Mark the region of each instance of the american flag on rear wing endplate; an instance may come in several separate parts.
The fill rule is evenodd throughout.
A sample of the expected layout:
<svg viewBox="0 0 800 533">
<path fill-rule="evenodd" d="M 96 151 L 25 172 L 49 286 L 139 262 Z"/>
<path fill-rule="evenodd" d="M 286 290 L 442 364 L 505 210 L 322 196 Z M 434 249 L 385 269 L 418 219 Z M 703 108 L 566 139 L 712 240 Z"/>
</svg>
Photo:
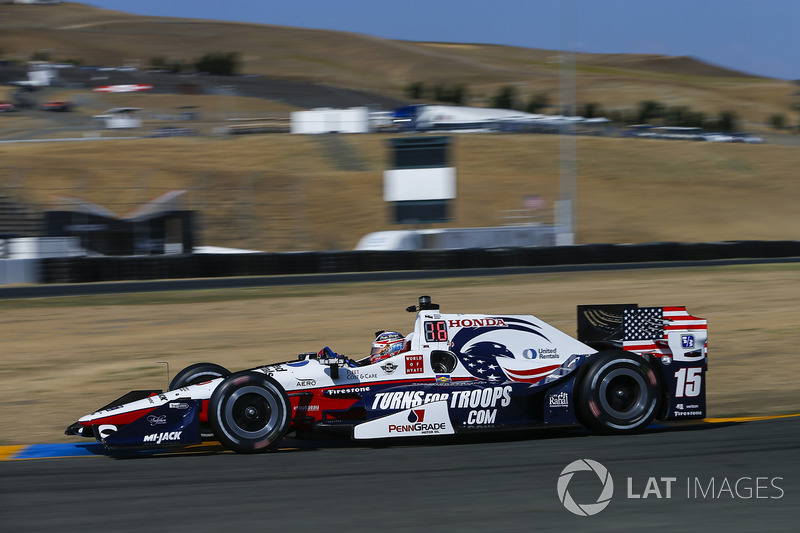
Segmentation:
<svg viewBox="0 0 800 533">
<path fill-rule="evenodd" d="M 624 309 L 624 329 L 623 346 L 625 350 L 636 352 L 646 352 L 665 355 L 672 355 L 667 343 L 667 335 L 669 331 L 678 330 L 707 330 L 707 321 L 690 315 L 684 306 L 678 307 L 644 307 Z"/>
</svg>

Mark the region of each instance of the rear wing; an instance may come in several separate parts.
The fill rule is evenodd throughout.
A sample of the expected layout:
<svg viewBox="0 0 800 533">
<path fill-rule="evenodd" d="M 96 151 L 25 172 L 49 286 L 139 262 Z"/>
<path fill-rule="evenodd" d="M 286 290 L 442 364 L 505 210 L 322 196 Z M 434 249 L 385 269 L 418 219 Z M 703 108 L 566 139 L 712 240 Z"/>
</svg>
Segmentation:
<svg viewBox="0 0 800 533">
<path fill-rule="evenodd" d="M 707 350 L 707 320 L 690 315 L 684 307 L 640 307 L 635 304 L 578 306 L 578 339 L 598 350 L 616 348 L 641 355 L 651 360 L 663 386 L 664 394 L 661 411 L 657 418 L 664 420 L 701 419 L 706 417 L 706 372 L 708 367 Z"/>
<path fill-rule="evenodd" d="M 596 349 L 616 348 L 642 354 L 648 353 L 658 357 L 668 355 L 678 360 L 693 360 L 704 359 L 706 355 L 707 321 L 689 314 L 684 306 L 664 307 L 640 307 L 636 304 L 613 304 L 609 305 L 586 305 L 578 306 L 578 339 Z"/>
</svg>

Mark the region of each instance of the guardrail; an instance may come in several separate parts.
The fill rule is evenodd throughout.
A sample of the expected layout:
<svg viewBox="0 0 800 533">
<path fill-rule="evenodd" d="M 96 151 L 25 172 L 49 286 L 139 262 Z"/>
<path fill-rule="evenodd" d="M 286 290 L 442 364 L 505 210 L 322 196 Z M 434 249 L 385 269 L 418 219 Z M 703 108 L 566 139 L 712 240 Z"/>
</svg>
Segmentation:
<svg viewBox="0 0 800 533">
<path fill-rule="evenodd" d="M 118 281 L 310 274 L 353 273 L 392 271 L 480 269 L 566 265 L 585 265 L 613 263 L 677 262 L 734 259 L 763 259 L 800 257 L 800 241 L 725 241 L 721 242 L 693 243 L 670 242 L 637 244 L 593 244 L 553 247 L 392 251 L 365 251 L 171 255 L 124 257 L 79 257 L 42 259 L 40 266 L 41 283 L 84 283 Z"/>
</svg>

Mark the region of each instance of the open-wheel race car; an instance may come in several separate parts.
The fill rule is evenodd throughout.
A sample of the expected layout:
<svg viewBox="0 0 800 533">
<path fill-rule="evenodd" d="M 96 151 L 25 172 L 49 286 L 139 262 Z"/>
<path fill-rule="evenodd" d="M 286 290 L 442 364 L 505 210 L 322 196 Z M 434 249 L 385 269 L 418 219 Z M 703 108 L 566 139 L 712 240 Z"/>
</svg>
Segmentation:
<svg viewBox="0 0 800 533">
<path fill-rule="evenodd" d="M 254 453 L 276 448 L 284 437 L 311 438 L 336 434 L 359 440 L 448 435 L 519 428 L 581 426 L 597 433 L 627 433 L 642 430 L 654 420 L 697 419 L 706 417 L 705 376 L 707 368 L 707 320 L 691 316 L 684 307 L 640 307 L 635 304 L 578 306 L 578 339 L 531 315 L 443 313 L 426 295 L 406 311 L 417 313 L 413 331 L 406 336 L 391 332 L 378 332 L 371 355 L 357 361 L 327 349 L 302 354 L 295 360 L 232 373 L 216 363 L 198 363 L 185 368 L 173 378 L 166 393 L 159 390 L 132 391 L 67 427 L 66 434 L 95 438 L 110 450 L 175 448 L 214 439 L 235 452 Z"/>
</svg>

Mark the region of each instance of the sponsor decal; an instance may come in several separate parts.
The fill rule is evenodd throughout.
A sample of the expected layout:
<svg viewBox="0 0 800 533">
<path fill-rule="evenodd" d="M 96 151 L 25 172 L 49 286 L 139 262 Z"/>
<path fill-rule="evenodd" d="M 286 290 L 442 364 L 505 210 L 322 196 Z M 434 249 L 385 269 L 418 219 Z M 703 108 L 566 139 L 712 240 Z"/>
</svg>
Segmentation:
<svg viewBox="0 0 800 533">
<path fill-rule="evenodd" d="M 148 415 L 147 418 L 148 423 L 152 426 L 159 425 L 165 425 L 167 422 L 166 415 Z"/>
<path fill-rule="evenodd" d="M 497 413 L 497 409 L 491 409 L 489 410 L 473 410 L 469 412 L 467 419 L 467 425 L 489 425 L 495 423 Z"/>
<path fill-rule="evenodd" d="M 400 391 L 380 393 L 376 394 L 370 409 L 391 410 L 404 410 L 430 403 L 442 401 L 449 402 L 449 408 L 493 408 L 498 406 L 507 407 L 511 402 L 511 386 L 497 387 L 478 388 L 470 390 L 458 390 L 451 393 L 426 393 L 420 390 L 414 391 Z"/>
<path fill-rule="evenodd" d="M 528 359 L 536 359 L 537 357 L 537 351 L 534 349 L 526 349 L 522 351 L 523 358 Z"/>
<path fill-rule="evenodd" d="M 405 368 L 406 374 L 410 374 L 423 373 L 423 357 L 420 353 L 419 355 L 405 355 Z"/>
<path fill-rule="evenodd" d="M 164 432 L 147 435 L 143 436 L 143 442 L 153 444 L 160 444 L 163 442 L 167 443 L 180 441 L 182 431 L 176 431 L 174 432 Z"/>
<path fill-rule="evenodd" d="M 410 424 L 389 424 L 388 429 L 389 434 L 400 433 L 410 433 L 410 432 L 426 434 L 427 433 L 437 433 L 442 430 L 446 429 L 446 422 L 428 423 L 424 423 L 425 415 L 425 409 L 410 410 L 407 419 Z"/>
<path fill-rule="evenodd" d="M 190 405 L 188 403 L 182 402 L 172 402 L 170 403 L 169 404 L 169 408 L 174 409 L 184 410 L 189 409 Z"/>
<path fill-rule="evenodd" d="M 328 389 L 323 392 L 323 396 L 332 397 L 339 395 L 354 394 L 358 394 L 364 392 L 369 392 L 372 387 L 366 386 L 361 387 L 352 387 L 333 389 Z"/>
<path fill-rule="evenodd" d="M 549 407 L 553 408 L 554 407 L 569 407 L 569 396 L 567 392 L 563 391 L 557 394 L 549 396 Z"/>
<path fill-rule="evenodd" d="M 695 347 L 695 336 L 692 334 L 681 334 L 681 344 L 682 348 L 687 349 L 691 349 Z"/>
<path fill-rule="evenodd" d="M 385 364 L 381 365 L 381 369 L 387 374 L 391 374 L 397 369 L 397 365 L 392 362 L 386 362 Z"/>
<path fill-rule="evenodd" d="M 297 379 L 296 387 L 311 387 L 316 386 L 316 381 L 313 379 Z"/>
<path fill-rule="evenodd" d="M 358 370 L 353 370 L 345 369 L 345 379 L 350 380 L 362 380 L 375 379 L 378 377 L 377 373 L 362 373 Z"/>
<path fill-rule="evenodd" d="M 540 348 L 539 353 L 539 359 L 554 359 L 559 357 L 558 353 L 556 348 Z"/>
<path fill-rule="evenodd" d="M 439 383 L 446 383 L 451 382 L 451 377 L 452 376 L 448 375 L 437 374 L 435 377 L 436 382 Z"/>
<path fill-rule="evenodd" d="M 498 404 L 503 407 L 508 406 L 511 402 L 511 386 L 503 386 L 501 387 L 489 387 L 481 389 L 466 390 L 453 392 L 451 397 L 449 406 L 452 408 L 485 408 L 496 407 Z"/>
<path fill-rule="evenodd" d="M 293 408 L 297 411 L 318 411 L 320 410 L 320 406 L 318 405 L 300 405 Z"/>
<path fill-rule="evenodd" d="M 463 319 L 449 320 L 448 326 L 451 328 L 464 327 L 462 328 L 473 327 L 487 327 L 491 326 L 496 327 L 508 327 L 506 323 L 500 318 L 478 318 L 474 319 Z"/>
<path fill-rule="evenodd" d="M 450 418 L 446 401 L 436 401 L 431 403 L 404 410 L 373 420 L 357 425 L 354 429 L 353 435 L 355 439 L 364 439 L 445 434 L 453 434 L 454 430 Z"/>
</svg>

